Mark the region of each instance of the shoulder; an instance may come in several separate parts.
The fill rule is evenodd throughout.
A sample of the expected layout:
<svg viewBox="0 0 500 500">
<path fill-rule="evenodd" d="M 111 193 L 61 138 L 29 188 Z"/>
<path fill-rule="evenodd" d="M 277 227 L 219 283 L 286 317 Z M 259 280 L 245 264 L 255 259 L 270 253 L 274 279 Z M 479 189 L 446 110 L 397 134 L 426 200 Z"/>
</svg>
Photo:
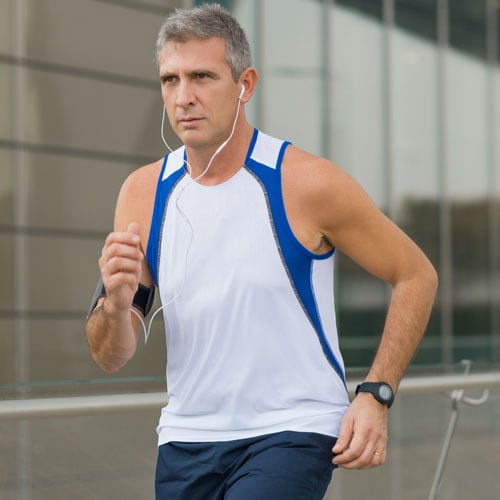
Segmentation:
<svg viewBox="0 0 500 500">
<path fill-rule="evenodd" d="M 344 228 L 360 224 L 379 213 L 378 209 L 358 182 L 344 170 L 335 163 L 292 146 L 286 149 L 282 168 L 283 172 L 282 179 L 284 201 L 288 212 L 292 219 L 301 221 L 314 232 L 321 235 L 329 241 L 332 246 L 337 246 L 340 242 Z"/>
<path fill-rule="evenodd" d="M 146 232 L 149 231 L 149 227 L 153 209 L 157 182 L 160 174 L 163 160 L 161 159 L 153 163 L 141 167 L 133 171 L 125 180 L 121 187 L 116 206 L 115 215 L 115 230 L 124 230 L 130 222 L 138 222 L 141 227 L 142 239 L 146 238 Z"/>
<path fill-rule="evenodd" d="M 343 170 L 335 163 L 325 158 L 313 154 L 289 144 L 286 150 L 283 161 L 283 174 L 293 178 L 300 177 L 302 181 L 309 183 L 313 186 L 319 186 L 326 181 L 337 183 L 338 182 L 342 183 L 352 181 L 352 177 Z"/>
<path fill-rule="evenodd" d="M 163 160 L 161 159 L 153 163 L 141 167 L 133 171 L 125 180 L 120 191 L 120 197 L 125 197 L 127 200 L 139 197 L 139 204 L 144 196 L 155 192 L 158 179 L 161 169 Z"/>
<path fill-rule="evenodd" d="M 285 153 L 282 166 L 283 186 L 290 196 L 301 198 L 303 202 L 311 204 L 316 208 L 320 205 L 328 204 L 337 208 L 350 201 L 353 194 L 360 196 L 361 188 L 354 178 L 336 164 L 329 160 L 312 154 L 293 146 L 289 146 Z"/>
</svg>

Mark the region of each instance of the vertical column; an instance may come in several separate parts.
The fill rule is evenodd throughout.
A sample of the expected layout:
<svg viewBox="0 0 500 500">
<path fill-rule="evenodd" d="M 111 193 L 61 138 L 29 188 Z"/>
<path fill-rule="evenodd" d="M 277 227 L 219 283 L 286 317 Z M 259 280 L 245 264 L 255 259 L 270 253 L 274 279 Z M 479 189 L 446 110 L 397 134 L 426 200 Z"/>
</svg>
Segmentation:
<svg viewBox="0 0 500 500">
<path fill-rule="evenodd" d="M 394 26 L 394 0 L 383 0 L 383 20 L 384 24 L 383 51 L 383 61 L 384 67 L 383 76 L 384 80 L 383 89 L 383 122 L 384 154 L 385 158 L 383 167 L 385 192 L 384 197 L 389 217 L 394 219 L 396 215 L 394 189 L 394 163 L 393 140 L 393 46 L 392 41 Z"/>
<path fill-rule="evenodd" d="M 499 133 L 497 117 L 498 106 L 496 84 L 498 70 L 498 23 L 500 4 L 495 0 L 487 0 L 485 4 L 486 13 L 486 48 L 488 67 L 487 97 L 489 102 L 487 109 L 488 131 L 488 149 L 487 153 L 489 194 L 489 253 L 490 281 L 489 285 L 490 305 L 490 329 L 492 350 L 490 354 L 491 359 L 497 359 L 500 355 L 500 236 L 500 177 L 499 173 L 500 167 L 499 163 L 497 139 Z"/>
<path fill-rule="evenodd" d="M 254 38 L 256 45 L 254 52 L 255 66 L 260 69 L 259 78 L 259 83 L 253 98 L 256 100 L 255 110 L 256 122 L 257 129 L 266 130 L 267 124 L 265 109 L 266 93 L 266 64 L 265 53 L 266 39 L 265 35 L 266 31 L 266 18 L 264 10 L 264 0 L 254 0 L 254 24 L 256 32 Z"/>
<path fill-rule="evenodd" d="M 326 158 L 332 159 L 331 136 L 332 127 L 331 124 L 331 108 L 332 104 L 331 91 L 332 70 L 331 63 L 331 52 L 330 13 L 333 9 L 333 1 L 331 6 L 330 0 L 323 0 L 321 8 L 320 30 L 321 43 L 320 41 L 321 53 L 320 55 L 321 59 L 321 114 L 320 118 L 321 122 L 321 155 Z"/>
<path fill-rule="evenodd" d="M 15 319 L 14 323 L 15 367 L 15 381 L 20 382 L 26 382 L 29 377 L 28 354 L 28 340 L 26 320 L 26 312 L 28 308 L 28 291 L 27 252 L 26 237 L 23 230 L 27 225 L 28 191 L 29 183 L 25 152 L 21 146 L 14 150 L 13 179 L 13 213 L 14 235 L 14 303 Z M 21 64 L 13 64 L 12 69 L 12 89 L 13 95 L 11 113 L 14 142 L 22 145 L 26 138 L 26 125 L 24 121 L 25 111 L 25 97 L 23 93 L 26 70 Z M 25 38 L 26 0 L 19 0 L 13 3 L 13 42 L 14 58 L 20 59 L 26 56 Z"/>
<path fill-rule="evenodd" d="M 326 55 L 328 58 L 328 109 L 326 110 L 329 116 L 329 131 L 327 151 L 329 160 L 334 160 L 334 118 L 336 110 L 335 101 L 336 84 L 335 75 L 336 77 L 335 66 L 336 60 L 334 54 L 335 49 L 333 32 L 335 24 L 336 0 L 330 0 L 328 3 L 328 23 L 327 32 L 328 52 Z"/>
<path fill-rule="evenodd" d="M 384 28 L 383 41 L 383 63 L 384 67 L 383 74 L 383 114 L 382 118 L 383 126 L 382 136 L 384 141 L 383 147 L 384 161 L 382 168 L 384 175 L 383 185 L 384 189 L 384 199 L 388 216 L 395 221 L 397 216 L 394 175 L 394 117 L 393 113 L 394 107 L 394 100 L 393 96 L 394 90 L 393 65 L 394 61 L 393 42 L 395 19 L 395 0 L 383 0 L 382 11 Z M 402 486 L 401 479 L 404 475 L 401 473 L 402 453 L 398 446 L 390 448 L 392 459 L 388 465 L 390 469 L 390 498 L 395 500 L 401 498 Z M 390 300 L 389 291 L 387 291 L 387 301 Z"/>
<path fill-rule="evenodd" d="M 14 332 L 14 366 L 16 382 L 21 383 L 29 381 L 29 341 L 26 314 L 29 308 L 28 297 L 28 253 L 26 237 L 23 228 L 27 226 L 28 216 L 28 189 L 29 183 L 25 152 L 22 147 L 22 142 L 26 140 L 25 105 L 25 97 L 22 92 L 26 88 L 25 81 L 26 70 L 21 64 L 14 64 L 12 73 L 13 83 L 12 87 L 13 93 L 11 114 L 13 127 L 13 138 L 20 146 L 14 151 L 13 174 L 13 213 L 14 235 Z M 19 421 L 17 429 L 17 481 L 18 487 L 17 491 L 19 500 L 30 500 L 31 494 L 29 487 L 30 471 L 30 425 L 28 421 Z M 13 56 L 18 59 L 26 57 L 26 33 L 25 28 L 27 9 L 26 0 L 18 0 L 13 3 Z M 18 390 L 20 398 L 25 393 L 25 386 L 20 386 Z"/>
<path fill-rule="evenodd" d="M 439 267 L 440 281 L 439 302 L 441 313 L 441 342 L 442 354 L 441 361 L 446 364 L 450 364 L 453 360 L 453 285 L 451 239 L 451 208 L 449 196 L 449 170 L 447 114 L 448 110 L 447 101 L 447 55 L 449 40 L 449 9 L 448 0 L 438 0 L 437 6 L 438 44 L 438 66 L 437 70 L 438 102 L 437 116 L 439 136 L 438 152 L 439 158 L 439 196 L 440 200 L 439 211 Z"/>
</svg>

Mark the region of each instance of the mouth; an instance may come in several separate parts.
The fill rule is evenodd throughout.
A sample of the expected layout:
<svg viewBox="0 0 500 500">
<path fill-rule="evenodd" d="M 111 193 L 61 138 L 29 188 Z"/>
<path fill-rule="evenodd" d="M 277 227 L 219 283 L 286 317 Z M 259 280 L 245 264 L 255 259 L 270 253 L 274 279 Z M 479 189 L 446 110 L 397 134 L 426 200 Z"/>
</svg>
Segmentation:
<svg viewBox="0 0 500 500">
<path fill-rule="evenodd" d="M 192 128 L 199 124 L 202 120 L 202 118 L 200 117 L 196 117 L 189 116 L 185 117 L 180 117 L 177 121 L 182 127 L 187 128 Z"/>
</svg>

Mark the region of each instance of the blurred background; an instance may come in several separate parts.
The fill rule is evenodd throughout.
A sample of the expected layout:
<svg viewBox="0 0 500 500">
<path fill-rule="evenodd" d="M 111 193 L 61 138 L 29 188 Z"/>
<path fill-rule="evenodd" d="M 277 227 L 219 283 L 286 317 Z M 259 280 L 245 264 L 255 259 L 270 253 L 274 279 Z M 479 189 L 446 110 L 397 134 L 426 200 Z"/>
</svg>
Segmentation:
<svg viewBox="0 0 500 500">
<path fill-rule="evenodd" d="M 315 154 L 328 157 L 355 177 L 380 207 L 422 247 L 440 273 L 440 290 L 428 329 L 408 376 L 460 374 L 464 357 L 473 362 L 472 372 L 497 373 L 500 369 L 500 0 L 236 0 L 219 2 L 232 11 L 247 31 L 260 77 L 258 90 L 246 108 L 253 125 Z M 98 278 L 97 259 L 106 234 L 112 229 L 114 205 L 122 182 L 131 171 L 166 154 L 160 135 L 162 106 L 153 49 L 162 19 L 173 9 L 207 2 L 156 0 L 0 0 L 0 396 L 1 400 L 164 392 L 165 346 L 161 320 L 154 322 L 150 339 L 126 367 L 113 376 L 104 375 L 91 360 L 84 334 L 85 315 Z M 0 499 L 152 499 L 158 409 L 109 415 L 0 420 Z M 335 472 L 328 498 L 405 499 L 427 498 L 452 409 L 447 394 L 402 395 L 391 410 L 391 448 L 388 463 L 381 469 L 359 473 Z M 451 448 L 439 498 L 493 500 L 499 498 L 500 392 L 497 386 L 483 406 L 464 409 Z M 339 255 L 336 274 L 337 315 L 345 361 L 351 378 L 362 377 L 378 343 L 390 290 Z M 169 131 L 166 138 L 173 147 L 178 144 Z"/>
</svg>

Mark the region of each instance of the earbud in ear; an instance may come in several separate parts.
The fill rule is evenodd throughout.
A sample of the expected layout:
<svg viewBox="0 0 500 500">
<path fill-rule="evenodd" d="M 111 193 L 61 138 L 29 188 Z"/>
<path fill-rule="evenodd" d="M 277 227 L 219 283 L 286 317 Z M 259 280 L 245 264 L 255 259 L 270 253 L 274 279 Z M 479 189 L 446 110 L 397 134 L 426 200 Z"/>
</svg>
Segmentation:
<svg viewBox="0 0 500 500">
<path fill-rule="evenodd" d="M 243 84 L 240 92 L 240 93 L 238 97 L 238 100 L 241 100 L 246 89 L 244 85 Z"/>
</svg>

